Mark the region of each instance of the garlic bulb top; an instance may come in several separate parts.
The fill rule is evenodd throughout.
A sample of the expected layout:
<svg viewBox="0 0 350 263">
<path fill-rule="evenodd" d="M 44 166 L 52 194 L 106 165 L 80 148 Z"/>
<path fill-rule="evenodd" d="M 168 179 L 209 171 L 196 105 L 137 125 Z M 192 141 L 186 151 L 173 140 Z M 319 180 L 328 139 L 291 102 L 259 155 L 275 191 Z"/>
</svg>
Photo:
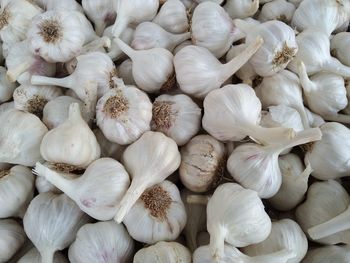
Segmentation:
<svg viewBox="0 0 350 263">
<path fill-rule="evenodd" d="M 77 233 L 77 237 L 70 247 L 69 250 L 69 260 L 73 263 L 84 263 L 82 262 L 97 263 L 101 262 L 110 263 L 117 262 L 124 263 L 129 262 L 133 252 L 134 243 L 126 230 L 122 224 L 118 224 L 113 221 L 107 221 L 105 222 L 100 222 L 92 224 L 87 224 L 81 227 Z"/>
<path fill-rule="evenodd" d="M 6 75 L 6 71 L 5 67 L 0 66 L 0 103 L 6 102 L 7 101 L 11 99 L 13 95 L 13 91 L 14 91 L 17 85 L 15 83 L 11 83 L 8 79 Z"/>
<path fill-rule="evenodd" d="M 294 4 L 289 2 L 285 0 L 274 0 L 270 2 L 265 4 L 264 4 L 259 15 L 259 20 L 263 22 L 276 19 L 286 23 L 290 23 L 291 21 L 296 8 Z"/>
<path fill-rule="evenodd" d="M 44 137 L 41 143 L 40 150 L 41 154 L 45 160 L 54 163 L 60 163 L 78 166 L 81 167 L 86 167 L 93 161 L 99 158 L 100 154 L 100 146 L 99 146 L 95 136 L 86 123 L 82 118 L 78 103 L 72 103 L 69 108 L 69 116 L 67 120 L 56 128 L 49 131 Z"/>
<path fill-rule="evenodd" d="M 350 255 L 350 248 L 348 245 L 344 246 L 337 246 L 333 245 L 331 246 L 325 246 L 318 248 L 310 250 L 308 252 L 306 256 L 303 260 L 303 263 L 329 263 L 333 262 L 342 263 L 348 263 Z"/>
<path fill-rule="evenodd" d="M 184 263 L 191 263 L 191 255 L 187 248 L 180 244 L 176 242 L 167 242 L 161 241 L 151 246 L 141 249 L 135 254 L 133 263 L 165 263 L 163 262 L 171 263 L 175 263 L 179 262 Z"/>
<path fill-rule="evenodd" d="M 161 133 L 148 131 L 144 133 L 136 142 L 127 147 L 123 154 L 123 163 L 132 178 L 131 185 L 118 206 L 118 212 L 114 219 L 120 223 L 133 205 L 139 198 L 146 189 L 161 182 L 171 174 L 179 167 L 181 158 L 175 141 Z"/>
<path fill-rule="evenodd" d="M 41 263 L 41 257 L 39 252 L 36 248 L 32 248 L 31 250 L 26 253 L 23 257 L 21 257 L 19 261 L 16 262 L 20 263 Z M 69 263 L 68 259 L 61 252 L 57 252 L 54 254 L 53 263 Z"/>
<path fill-rule="evenodd" d="M 271 230 L 271 220 L 264 210 L 264 207 L 256 192 L 245 189 L 239 185 L 234 183 L 227 183 L 217 187 L 207 206 L 207 228 L 210 235 L 210 248 L 212 257 L 218 261 L 224 256 L 224 242 L 236 247 L 243 247 L 252 244 L 261 242 L 267 238 Z"/>
<path fill-rule="evenodd" d="M 228 0 L 224 6 L 224 8 L 231 18 L 246 18 L 252 16 L 258 11 L 259 7 L 259 0 Z"/>
<path fill-rule="evenodd" d="M 350 55 L 347 51 L 347 47 L 349 46 L 350 42 L 350 32 L 343 32 L 336 34 L 331 40 L 331 45 L 330 47 L 332 55 L 337 58 L 340 62 L 347 66 L 350 66 Z"/>
</svg>

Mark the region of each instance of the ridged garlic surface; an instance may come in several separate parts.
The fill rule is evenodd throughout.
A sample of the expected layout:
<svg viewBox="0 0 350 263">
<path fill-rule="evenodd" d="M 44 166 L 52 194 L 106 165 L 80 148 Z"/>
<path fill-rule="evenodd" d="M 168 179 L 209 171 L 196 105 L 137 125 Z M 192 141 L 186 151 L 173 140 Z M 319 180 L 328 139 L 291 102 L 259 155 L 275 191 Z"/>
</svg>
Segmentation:
<svg viewBox="0 0 350 263">
<path fill-rule="evenodd" d="M 335 57 L 342 63 L 347 66 L 350 66 L 350 55 L 347 49 L 350 44 L 350 32 L 343 32 L 336 34 L 331 40 L 331 44 L 330 48 L 331 50 L 331 54 Z"/>
<path fill-rule="evenodd" d="M 260 21 L 264 22 L 270 20 L 279 20 L 286 23 L 290 23 L 290 21 L 291 21 L 296 8 L 294 4 L 289 2 L 290 1 L 282 0 L 274 0 L 270 2 L 265 4 L 264 4 L 258 17 Z"/>
<path fill-rule="evenodd" d="M 9 81 L 6 75 L 7 70 L 6 69 L 5 67 L 0 66 L 0 103 L 2 103 L 8 101 L 12 98 L 13 94 L 14 91 L 17 86 L 16 84 Z"/>
<path fill-rule="evenodd" d="M 330 246 L 324 246 L 322 247 L 309 250 L 306 256 L 303 260 L 302 262 L 305 263 L 330 263 L 334 262 L 341 263 L 347 263 L 349 262 L 350 254 L 350 248 L 348 245 L 344 246 L 337 246 L 334 245 Z"/>
<path fill-rule="evenodd" d="M 19 259 L 18 263 L 41 263 L 41 256 L 39 252 L 36 248 L 32 248 L 31 250 L 27 252 L 24 256 Z M 53 263 L 69 263 L 68 259 L 67 258 L 64 254 L 60 252 L 57 252 L 54 254 Z"/>
<path fill-rule="evenodd" d="M 259 7 L 259 0 L 227 0 L 225 6 L 224 4 L 224 8 L 231 18 L 235 19 L 236 18 L 245 18 L 254 16 L 254 14 L 258 11 Z"/>
</svg>

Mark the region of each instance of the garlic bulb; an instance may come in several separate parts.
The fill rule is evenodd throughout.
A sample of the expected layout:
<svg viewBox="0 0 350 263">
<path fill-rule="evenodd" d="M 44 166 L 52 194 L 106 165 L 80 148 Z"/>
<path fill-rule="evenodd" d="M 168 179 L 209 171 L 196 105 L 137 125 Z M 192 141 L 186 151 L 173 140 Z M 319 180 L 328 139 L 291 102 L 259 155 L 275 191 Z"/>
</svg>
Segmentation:
<svg viewBox="0 0 350 263">
<path fill-rule="evenodd" d="M 210 51 L 205 48 L 191 45 L 183 48 L 174 56 L 174 63 L 177 81 L 182 91 L 197 98 L 203 98 L 211 91 L 217 89 L 231 76 L 245 64 L 260 47 L 264 41 L 260 38 L 257 38 L 254 43 L 250 44 L 242 53 L 225 64 L 223 64 L 218 60 L 215 57 Z"/>
<path fill-rule="evenodd" d="M 41 263 L 41 257 L 39 252 L 36 248 L 32 248 L 31 250 L 26 253 L 23 257 L 21 257 L 19 261 L 16 262 L 20 263 Z M 66 257 L 63 253 L 59 252 L 56 252 L 54 255 L 53 263 L 69 263 L 68 259 Z"/>
<path fill-rule="evenodd" d="M 215 189 L 221 180 L 225 169 L 226 157 L 226 152 L 225 145 L 209 135 L 197 135 L 190 140 L 181 150 L 181 163 L 179 171 L 181 181 L 187 189 L 198 193 L 205 192 L 212 189 Z"/>
<path fill-rule="evenodd" d="M 59 10 L 55 11 L 48 11 L 33 18 L 27 33 L 29 48 L 32 53 L 40 56 L 49 62 L 55 63 L 56 62 L 66 62 L 78 55 L 83 45 L 93 40 L 97 37 L 90 23 L 84 15 L 76 11 Z"/>
<path fill-rule="evenodd" d="M 176 242 L 167 242 L 161 241 L 151 246 L 141 249 L 135 254 L 133 263 L 165 263 L 163 262 L 171 263 L 175 263 L 179 262 L 184 263 L 191 263 L 191 255 L 187 248 L 180 244 Z"/>
<path fill-rule="evenodd" d="M 300 132 L 293 138 L 288 140 L 282 141 L 278 144 L 263 146 L 256 144 L 249 143 L 238 146 L 232 153 L 227 162 L 227 168 L 233 178 L 245 188 L 254 190 L 258 192 L 259 197 L 264 198 L 270 198 L 276 194 L 280 188 L 282 181 L 282 177 L 278 162 L 278 155 L 284 150 L 294 146 L 311 142 L 321 139 L 322 135 L 319 128 L 312 128 Z"/>
<path fill-rule="evenodd" d="M 198 133 L 201 125 L 201 110 L 195 102 L 189 97 L 183 94 L 175 95 L 168 95 L 164 94 L 156 98 L 153 104 L 151 127 L 152 130 L 162 132 L 166 135 L 173 139 L 179 146 L 186 144 L 194 135 Z"/>
<path fill-rule="evenodd" d="M 159 5 L 159 0 L 136 0 L 132 1 L 126 0 L 117 0 L 115 6 L 115 10 L 118 14 L 115 22 L 112 29 L 112 33 L 114 37 L 118 38 L 120 35 L 129 24 L 138 24 L 145 21 L 150 21 L 154 18 L 157 13 Z M 139 10 L 142 12 L 135 12 L 135 10 Z"/>
<path fill-rule="evenodd" d="M 153 244 L 159 241 L 170 241 L 174 240 L 178 237 L 185 226 L 187 218 L 185 208 L 180 196 L 179 191 L 175 184 L 174 184 L 166 180 L 145 190 L 126 215 L 123 222 L 132 238 L 137 241 L 148 244 Z"/>
<path fill-rule="evenodd" d="M 234 42 L 241 38 L 242 38 L 242 34 L 234 25 L 232 20 L 223 8 L 218 4 L 210 1 L 206 1 L 198 5 L 195 9 L 193 13 L 191 24 L 191 33 L 192 43 L 195 45 L 207 48 L 215 57 L 219 58 L 223 56 L 228 50 L 232 44 Z"/>
<path fill-rule="evenodd" d="M 56 69 L 55 64 L 46 62 L 44 59 L 39 56 L 34 55 L 28 48 L 28 40 L 23 41 L 12 44 L 9 50 L 8 54 L 6 58 L 7 74 L 8 79 L 12 82 L 16 81 L 22 84 L 30 84 L 30 79 L 32 75 L 51 76 L 55 75 Z"/>
<path fill-rule="evenodd" d="M 6 218 L 20 215 L 21 210 L 26 204 L 28 198 L 32 198 L 34 193 L 34 177 L 32 174 L 30 169 L 24 166 L 16 165 L 10 169 L 2 170 L 0 172 L 0 218 Z"/>
<path fill-rule="evenodd" d="M 179 0 L 167 0 L 161 7 L 158 13 L 153 20 L 153 22 L 161 26 L 167 31 L 171 33 L 178 34 L 186 32 L 189 28 L 189 26 L 186 8 L 183 3 Z"/>
<path fill-rule="evenodd" d="M 6 102 L 7 101 L 11 99 L 13 95 L 13 93 L 17 85 L 15 83 L 11 83 L 8 79 L 6 75 L 6 70 L 4 67 L 0 66 L 0 103 Z"/>
<path fill-rule="evenodd" d="M 0 219 L 0 244 L 1 242 L 0 251 L 0 262 L 3 263 L 7 262 L 20 248 L 24 243 L 26 238 L 26 237 L 25 233 L 23 229 L 15 220 L 11 219 Z"/>
<path fill-rule="evenodd" d="M 100 157 L 100 146 L 99 146 L 95 136 L 81 116 L 79 105 L 78 103 L 72 103 L 69 108 L 69 117 L 59 126 L 51 130 L 43 137 L 40 148 L 40 152 L 45 160 L 54 163 L 59 163 L 77 166 L 80 167 L 86 167 L 93 161 Z"/>
<path fill-rule="evenodd" d="M 128 263 L 133 253 L 134 243 L 126 230 L 122 224 L 118 224 L 113 221 L 108 221 L 106 222 L 100 222 L 92 224 L 87 224 L 81 227 L 78 232 L 75 240 L 69 249 L 69 260 L 73 263 L 86 263 L 113 262 Z"/>
<path fill-rule="evenodd" d="M 154 48 L 146 50 L 135 50 L 133 49 L 121 40 L 118 38 L 115 40 L 123 52 L 129 56 L 133 63 L 132 68 L 133 77 L 138 87 L 143 90 L 147 92 L 154 92 L 159 91 L 165 84 L 166 86 L 168 80 L 172 78 L 174 73 L 173 56 L 171 52 L 165 49 L 161 48 Z"/>
<path fill-rule="evenodd" d="M 310 250 L 308 252 L 306 256 L 303 261 L 303 263 L 328 263 L 332 262 L 343 263 L 348 263 L 350 255 L 350 248 L 348 245 L 344 246 L 337 246 L 331 245 L 333 246 L 326 246 Z"/>
<path fill-rule="evenodd" d="M 317 28 L 322 30 L 326 34 L 330 36 L 333 31 L 341 26 L 350 19 L 350 3 L 345 0 L 303 0 L 298 7 L 295 12 L 293 16 L 292 22 L 292 26 L 297 28 L 297 30 L 302 31 L 309 29 L 313 29 Z"/>
<path fill-rule="evenodd" d="M 349 224 L 349 211 L 350 197 L 344 188 L 337 182 L 332 180 L 321 182 L 314 182 L 309 188 L 306 201 L 296 209 L 296 217 L 305 233 L 307 233 L 312 240 L 324 244 L 332 244 L 343 243 L 348 244 L 350 243 L 349 236 L 350 231 Z"/>
<path fill-rule="evenodd" d="M 279 157 L 278 162 L 282 177 L 282 182 L 281 186 L 279 190 L 273 197 L 269 199 L 269 203 L 276 209 L 282 211 L 286 211 L 291 210 L 299 204 L 303 200 L 304 196 L 307 191 L 308 187 L 308 179 L 312 171 L 310 164 L 305 168 L 302 162 L 298 156 L 292 153 L 285 155 Z"/>
<path fill-rule="evenodd" d="M 350 32 L 342 32 L 337 34 L 332 38 L 330 43 L 331 43 L 330 47 L 332 55 L 337 58 L 340 62 L 347 66 L 350 66 L 350 55 L 347 51 L 347 47 L 349 46 L 350 42 Z"/>
<path fill-rule="evenodd" d="M 126 147 L 125 146 L 110 142 L 104 135 L 102 131 L 99 129 L 97 128 L 93 130 L 93 131 L 100 146 L 101 150 L 101 157 L 110 157 L 116 160 L 120 160 L 123 153 Z"/>
<path fill-rule="evenodd" d="M 0 147 L 0 162 L 5 162 L 14 164 L 18 164 L 26 166 L 33 166 L 37 161 L 41 161 L 42 157 L 40 153 L 40 144 L 44 136 L 48 130 L 45 125 L 41 122 L 39 118 L 32 114 L 14 109 L 10 109 L 0 114 L 0 122 L 2 126 L 0 130 L 0 138 L 1 142 Z"/>
<path fill-rule="evenodd" d="M 285 0 L 274 0 L 270 2 L 265 4 L 264 4 L 259 15 L 259 20 L 263 22 L 270 20 L 279 20 L 286 23 L 290 23 L 291 21 L 296 8 L 295 5 Z"/>
<path fill-rule="evenodd" d="M 231 18 L 246 18 L 252 16 L 258 11 L 259 7 L 259 0 L 227 0 L 225 6 L 224 4 L 224 8 Z"/>
<path fill-rule="evenodd" d="M 235 85 L 228 85 L 220 89 L 210 92 L 206 97 L 204 101 L 204 115 L 202 121 L 203 128 L 211 135 L 217 139 L 223 141 L 238 141 L 243 140 L 247 135 L 264 144 L 276 143 L 278 141 L 286 139 L 294 136 L 294 131 L 291 129 L 281 127 L 275 128 L 264 128 L 259 125 L 261 110 L 261 104 L 254 91 L 251 87 L 245 84 L 239 84 Z M 219 118 L 216 116 L 222 116 Z"/>
<path fill-rule="evenodd" d="M 118 206 L 118 212 L 115 217 L 115 220 L 119 223 L 123 220 L 125 216 L 146 189 L 155 185 L 163 181 L 179 167 L 181 158 L 175 141 L 159 132 L 149 132 L 144 133 L 136 142 L 127 147 L 123 154 L 123 163 L 126 169 L 132 178 L 131 185 Z"/>
<path fill-rule="evenodd" d="M 261 48 L 254 54 L 250 60 L 250 63 L 257 74 L 264 77 L 273 75 L 284 69 L 294 57 L 298 50 L 298 46 L 293 29 L 284 23 L 276 20 L 268 21 L 258 25 L 251 24 L 246 21 L 235 18 L 234 23 L 238 28 L 246 34 L 246 43 L 250 44 L 259 36 L 263 38 L 264 42 Z"/>
<path fill-rule="evenodd" d="M 322 132 L 322 138 L 320 141 L 313 143 L 311 147 L 307 152 L 305 156 L 306 163 L 309 162 L 313 170 L 312 176 L 322 180 L 334 179 L 349 175 L 350 171 L 350 164 L 348 161 L 350 157 L 350 144 L 348 139 L 350 135 L 350 130 L 343 125 L 335 122 L 330 122 L 322 125 L 320 128 Z"/>
<path fill-rule="evenodd" d="M 291 258 L 286 262 L 291 263 L 299 263 L 303 259 L 307 252 L 308 248 L 308 242 L 306 237 L 299 225 L 295 221 L 288 219 L 283 219 L 278 221 L 272 222 L 272 226 L 270 234 L 265 240 L 257 244 L 254 244 L 247 247 L 243 248 L 244 253 L 250 256 L 257 256 L 280 251 L 284 249 L 288 249 L 289 251 L 295 253 L 294 257 Z"/>
<path fill-rule="evenodd" d="M 124 82 L 127 85 L 136 85 L 134 78 L 133 79 L 132 68 L 133 63 L 130 59 L 126 59 L 121 63 L 117 69 L 118 75 Z"/>
<path fill-rule="evenodd" d="M 113 1 L 107 0 L 98 0 L 100 1 L 92 0 L 83 0 L 82 2 L 82 6 L 88 18 L 94 23 L 96 34 L 100 36 L 103 34 L 105 28 L 108 26 L 113 24 L 116 18 L 116 13 L 114 9 Z"/>
<path fill-rule="evenodd" d="M 181 34 L 174 34 L 168 32 L 159 25 L 153 22 L 143 22 L 137 26 L 135 31 L 133 40 L 130 46 L 137 50 L 144 50 L 154 48 L 164 48 L 172 52 L 177 45 L 190 38 L 190 32 L 186 32 Z"/>
<path fill-rule="evenodd" d="M 43 9 L 46 10 L 59 10 L 78 11 L 82 13 L 83 13 L 83 9 L 80 5 L 79 3 L 74 0 L 63 0 L 59 1 L 53 0 L 34 0 L 31 2 L 34 2 Z"/>
<path fill-rule="evenodd" d="M 255 191 L 248 190 L 235 183 L 225 183 L 217 188 L 207 204 L 207 228 L 210 235 L 210 252 L 215 262 L 219 262 L 224 255 L 224 242 L 235 247 L 243 247 L 252 244 L 261 242 L 267 238 L 271 230 L 271 220 L 264 210 L 264 206 Z"/>
<path fill-rule="evenodd" d="M 111 46 L 109 47 L 107 55 L 114 61 L 115 61 L 123 57 L 124 55 L 124 53 L 123 52 L 115 41 L 111 41 Z M 130 45 L 132 40 L 133 40 L 134 31 L 136 31 L 132 28 L 128 27 L 121 33 L 120 38 L 120 39 L 129 45 Z M 105 36 L 111 38 L 109 39 L 113 39 L 112 30 L 112 26 L 111 26 L 107 28 L 106 28 L 103 34 Z"/>
<path fill-rule="evenodd" d="M 295 58 L 288 66 L 289 69 L 296 73 L 298 72 L 298 65 L 302 60 L 305 65 L 307 74 L 312 75 L 320 71 L 324 71 L 340 75 L 344 77 L 350 77 L 350 67 L 345 66 L 339 62 L 336 58 L 331 57 L 330 52 L 330 41 L 328 35 L 317 28 L 311 28 L 313 29 L 308 29 L 300 33 L 296 38 L 298 45 L 299 49 L 296 54 Z M 333 0 L 326 0 L 329 1 L 335 1 Z"/>
<path fill-rule="evenodd" d="M 90 218 L 78 208 L 76 204 L 64 194 L 59 195 L 49 192 L 37 195 L 31 202 L 23 219 L 24 229 L 27 235 L 41 254 L 42 262 L 49 263 L 53 262 L 54 253 L 67 247 L 72 243 L 79 228 L 90 221 Z"/>
<path fill-rule="evenodd" d="M 123 145 L 132 143 L 139 138 L 142 134 L 150 129 L 150 124 L 152 117 L 152 104 L 146 93 L 145 93 L 134 86 L 125 86 L 122 80 L 118 80 L 117 87 L 112 89 L 106 93 L 99 100 L 96 107 L 96 115 L 97 125 L 109 141 Z"/>
</svg>

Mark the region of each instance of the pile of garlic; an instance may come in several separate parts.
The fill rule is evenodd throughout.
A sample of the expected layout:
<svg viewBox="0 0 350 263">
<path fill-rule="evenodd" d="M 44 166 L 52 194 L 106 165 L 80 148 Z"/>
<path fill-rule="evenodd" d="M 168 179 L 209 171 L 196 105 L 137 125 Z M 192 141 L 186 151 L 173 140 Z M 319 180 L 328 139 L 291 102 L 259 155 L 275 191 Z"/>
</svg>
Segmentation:
<svg viewBox="0 0 350 263">
<path fill-rule="evenodd" d="M 347 178 L 350 174 L 350 131 L 346 124 L 350 124 L 350 0 L 33 0 L 0 0 L 0 262 L 41 263 L 176 263 L 291 263 L 350 262 L 350 197 Z"/>
</svg>

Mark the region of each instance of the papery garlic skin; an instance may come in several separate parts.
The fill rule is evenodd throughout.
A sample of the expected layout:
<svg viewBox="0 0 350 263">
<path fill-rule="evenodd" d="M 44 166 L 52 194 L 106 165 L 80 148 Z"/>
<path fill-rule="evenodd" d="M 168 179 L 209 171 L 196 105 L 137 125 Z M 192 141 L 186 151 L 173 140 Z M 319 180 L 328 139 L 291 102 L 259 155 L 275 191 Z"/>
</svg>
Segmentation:
<svg viewBox="0 0 350 263">
<path fill-rule="evenodd" d="M 303 260 L 303 263 L 328 263 L 332 262 L 343 263 L 348 263 L 350 255 L 350 248 L 348 245 L 344 246 L 337 246 L 331 245 L 333 246 L 324 246 L 322 247 L 309 250 L 306 256 Z"/>
<path fill-rule="evenodd" d="M 12 219 L 0 219 L 0 244 L 1 242 L 0 251 L 0 262 L 3 263 L 7 262 L 20 248 L 24 243 L 26 238 L 26 235 L 21 225 L 14 220 Z"/>
<path fill-rule="evenodd" d="M 94 263 L 104 262 L 109 263 L 117 262 L 124 263 L 129 262 L 133 252 L 134 242 L 122 224 L 118 224 L 113 221 L 108 221 L 104 222 L 100 222 L 92 224 L 87 224 L 81 227 L 78 232 L 75 240 L 70 247 L 68 253 L 70 262 L 75 263 L 81 263 L 85 262 Z"/>
<path fill-rule="evenodd" d="M 141 249 L 135 254 L 133 263 L 143 263 L 148 262 L 157 263 L 161 263 L 165 262 L 170 263 L 175 263 L 179 262 L 184 263 L 191 263 L 191 255 L 187 248 L 180 244 L 176 242 L 167 242 L 161 241 L 154 245 Z"/>
<path fill-rule="evenodd" d="M 180 146 L 186 144 L 194 135 L 198 133 L 201 125 L 201 110 L 199 107 L 190 97 L 183 94 L 175 95 L 174 96 L 165 94 L 157 97 L 153 104 L 153 112 L 151 124 L 151 130 L 161 132 L 173 139 Z"/>
<path fill-rule="evenodd" d="M 228 0 L 224 6 L 224 8 L 231 18 L 246 18 L 252 16 L 258 11 L 259 7 L 259 0 Z"/>
<path fill-rule="evenodd" d="M 7 78 L 6 75 L 6 71 L 5 67 L 0 66 L 0 103 L 6 102 L 7 101 L 11 99 L 13 95 L 13 93 L 17 85 L 15 83 L 11 83 Z"/>
<path fill-rule="evenodd" d="M 101 157 L 108 157 L 112 158 L 116 160 L 120 160 L 123 153 L 126 147 L 122 145 L 115 143 L 110 142 L 104 135 L 102 131 L 99 129 L 97 128 L 93 130 L 93 131 L 99 144 L 101 148 Z"/>
<path fill-rule="evenodd" d="M 259 15 L 259 20 L 263 22 L 276 19 L 286 23 L 290 23 L 290 21 L 291 21 L 296 8 L 295 5 L 285 0 L 275 0 L 268 3 L 264 4 Z"/>
<path fill-rule="evenodd" d="M 350 66 L 350 56 L 348 52 L 347 51 L 347 47 L 349 46 L 350 42 L 350 33 L 348 32 L 343 32 L 336 34 L 331 40 L 331 45 L 330 47 L 332 55 L 338 59 L 339 61 L 345 65 Z"/>
<path fill-rule="evenodd" d="M 23 257 L 21 257 L 19 261 L 16 262 L 20 263 L 41 263 L 41 257 L 39 252 L 36 248 L 32 248 L 31 250 L 26 253 Z M 69 263 L 69 262 L 66 256 L 60 252 L 57 252 L 54 254 L 53 263 Z"/>
</svg>

